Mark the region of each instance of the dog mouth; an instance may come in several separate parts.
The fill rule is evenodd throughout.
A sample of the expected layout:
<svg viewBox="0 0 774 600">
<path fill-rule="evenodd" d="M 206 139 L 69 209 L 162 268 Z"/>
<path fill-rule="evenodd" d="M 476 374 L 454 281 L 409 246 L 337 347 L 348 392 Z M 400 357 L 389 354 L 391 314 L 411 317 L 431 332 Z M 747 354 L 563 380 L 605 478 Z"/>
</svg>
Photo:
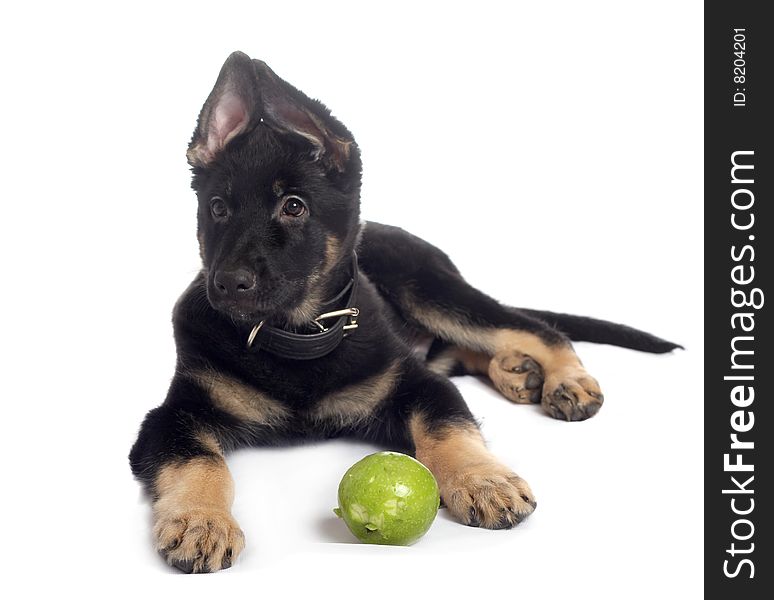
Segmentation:
<svg viewBox="0 0 774 600">
<path fill-rule="evenodd" d="M 270 312 L 262 310 L 255 310 L 253 311 L 236 308 L 234 309 L 226 309 L 228 310 L 218 309 L 222 312 L 225 312 L 232 320 L 247 324 L 254 324 L 269 319 L 272 315 Z"/>
<path fill-rule="evenodd" d="M 280 312 L 278 308 L 279 303 L 271 302 L 255 302 L 248 306 L 240 304 L 218 301 L 214 302 L 210 299 L 210 304 L 215 310 L 228 317 L 233 321 L 242 324 L 254 324 L 266 320 L 271 320 Z"/>
<path fill-rule="evenodd" d="M 254 294 L 247 298 L 235 299 L 218 297 L 208 286 L 206 294 L 208 302 L 213 309 L 236 323 L 244 325 L 254 325 L 262 321 L 269 321 L 282 320 L 284 316 L 295 304 L 292 300 L 293 296 L 290 290 L 276 290 L 272 293 Z"/>
</svg>

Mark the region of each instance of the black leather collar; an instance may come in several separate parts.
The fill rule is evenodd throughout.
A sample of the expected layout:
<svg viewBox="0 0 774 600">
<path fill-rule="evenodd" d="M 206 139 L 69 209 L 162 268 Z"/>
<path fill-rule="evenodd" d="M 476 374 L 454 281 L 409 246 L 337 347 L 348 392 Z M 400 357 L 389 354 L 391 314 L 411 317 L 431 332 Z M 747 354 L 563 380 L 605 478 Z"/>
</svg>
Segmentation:
<svg viewBox="0 0 774 600">
<path fill-rule="evenodd" d="M 354 305 L 357 299 L 358 277 L 357 257 L 353 253 L 352 266 L 352 277 L 343 289 L 333 298 L 320 306 L 324 312 L 311 322 L 309 326 L 318 330 L 311 333 L 299 333 L 287 331 L 267 324 L 263 321 L 254 326 L 247 341 L 247 350 L 253 352 L 265 351 L 282 358 L 297 360 L 310 360 L 323 357 L 337 348 L 349 331 L 359 326 L 356 320 L 360 313 Z"/>
</svg>

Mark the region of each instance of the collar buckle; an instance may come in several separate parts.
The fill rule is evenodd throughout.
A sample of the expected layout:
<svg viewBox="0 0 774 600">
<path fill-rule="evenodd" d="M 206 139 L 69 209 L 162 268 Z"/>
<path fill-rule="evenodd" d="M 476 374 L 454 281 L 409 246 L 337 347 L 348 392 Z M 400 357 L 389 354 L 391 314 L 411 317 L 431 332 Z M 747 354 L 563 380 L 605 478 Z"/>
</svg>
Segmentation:
<svg viewBox="0 0 774 600">
<path fill-rule="evenodd" d="M 252 329 L 248 337 L 247 345 L 248 350 L 252 345 L 258 333 L 263 326 L 266 320 L 262 320 L 256 325 Z"/>
<path fill-rule="evenodd" d="M 335 311 L 324 313 L 315 318 L 312 322 L 319 327 L 321 332 L 329 330 L 319 321 L 331 318 L 346 316 L 350 317 L 348 323 L 342 327 L 346 331 L 354 329 L 358 327 L 357 320 L 356 320 L 360 313 L 359 309 L 355 307 L 351 307 Z"/>
</svg>

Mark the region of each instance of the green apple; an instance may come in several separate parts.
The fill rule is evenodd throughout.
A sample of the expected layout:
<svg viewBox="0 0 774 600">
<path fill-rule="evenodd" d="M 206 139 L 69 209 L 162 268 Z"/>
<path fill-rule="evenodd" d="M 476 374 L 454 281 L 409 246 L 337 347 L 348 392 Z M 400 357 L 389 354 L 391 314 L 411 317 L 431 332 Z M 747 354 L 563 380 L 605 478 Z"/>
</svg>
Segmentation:
<svg viewBox="0 0 774 600">
<path fill-rule="evenodd" d="M 437 483 L 431 472 L 418 461 L 407 455 L 395 452 L 380 452 L 367 456 L 355 464 L 344 474 L 338 489 L 339 508 L 333 511 L 342 518 L 352 533 L 361 541 L 367 543 L 397 545 L 408 545 L 414 543 L 426 533 L 434 521 L 439 507 L 440 497 Z"/>
</svg>

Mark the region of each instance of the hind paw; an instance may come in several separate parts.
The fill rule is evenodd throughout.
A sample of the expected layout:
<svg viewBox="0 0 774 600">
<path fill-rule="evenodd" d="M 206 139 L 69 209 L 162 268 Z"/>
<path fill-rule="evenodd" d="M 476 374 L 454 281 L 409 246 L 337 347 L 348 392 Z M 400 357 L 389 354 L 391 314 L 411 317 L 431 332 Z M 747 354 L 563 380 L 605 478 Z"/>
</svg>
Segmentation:
<svg viewBox="0 0 774 600">
<path fill-rule="evenodd" d="M 584 370 L 580 368 L 566 373 L 551 373 L 544 383 L 541 404 L 548 414 L 555 418 L 570 421 L 580 421 L 590 418 L 598 412 L 604 400 L 604 397 L 597 381 Z"/>
<path fill-rule="evenodd" d="M 495 387 L 508 399 L 516 403 L 540 403 L 544 381 L 544 373 L 542 367 L 531 357 L 516 350 L 511 350 L 496 354 L 489 363 L 488 374 Z"/>
</svg>

